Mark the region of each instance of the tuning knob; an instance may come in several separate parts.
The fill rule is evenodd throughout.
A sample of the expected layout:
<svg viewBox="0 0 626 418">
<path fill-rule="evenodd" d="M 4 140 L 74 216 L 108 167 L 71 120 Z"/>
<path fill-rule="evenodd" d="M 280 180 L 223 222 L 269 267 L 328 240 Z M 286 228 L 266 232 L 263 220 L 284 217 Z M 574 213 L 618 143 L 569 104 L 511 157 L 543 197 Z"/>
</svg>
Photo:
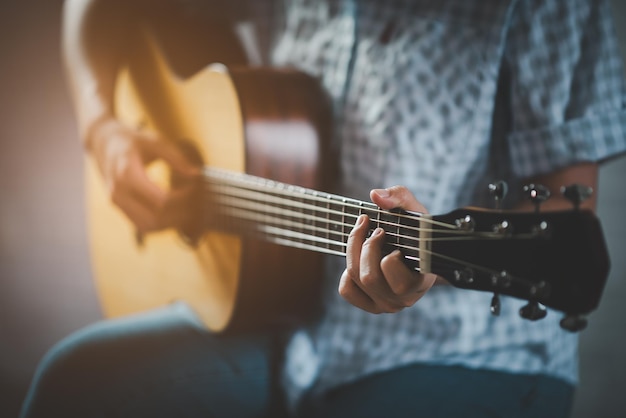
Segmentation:
<svg viewBox="0 0 626 418">
<path fill-rule="evenodd" d="M 560 322 L 560 326 L 564 329 L 571 332 L 578 332 L 586 328 L 588 322 L 587 319 L 579 315 L 566 315 Z"/>
<path fill-rule="evenodd" d="M 501 203 L 507 195 L 508 191 L 508 186 L 506 182 L 502 181 L 497 181 L 499 182 L 492 183 L 488 185 L 490 195 L 494 198 L 496 210 L 501 208 Z"/>
<path fill-rule="evenodd" d="M 538 302 L 534 301 L 530 301 L 529 303 L 521 308 L 519 312 L 520 316 L 525 319 L 534 321 L 536 320 L 543 319 L 547 314 L 546 309 L 540 306 Z"/>
<path fill-rule="evenodd" d="M 593 192 L 593 188 L 588 186 L 577 184 L 573 184 L 569 186 L 565 186 L 561 187 L 561 192 L 563 196 L 569 200 L 573 204 L 575 209 L 577 210 L 582 202 L 586 200 L 592 196 Z"/>
<path fill-rule="evenodd" d="M 498 293 L 494 293 L 493 297 L 492 298 L 490 307 L 490 311 L 494 316 L 498 316 L 500 315 L 501 307 L 501 303 L 500 298 Z"/>
<path fill-rule="evenodd" d="M 550 286 L 544 281 L 535 284 L 530 287 L 529 292 L 529 299 L 538 299 L 540 300 L 548 296 L 550 292 Z"/>
<path fill-rule="evenodd" d="M 469 215 L 467 215 L 463 218 L 457 219 L 456 218 L 455 223 L 458 228 L 463 231 L 470 232 L 474 231 L 476 223 L 474 219 Z"/>
<path fill-rule="evenodd" d="M 538 212 L 541 204 L 547 200 L 548 200 L 551 195 L 550 190 L 546 187 L 542 185 L 538 184 L 528 184 L 523 187 L 523 191 L 535 206 L 536 211 Z"/>
</svg>

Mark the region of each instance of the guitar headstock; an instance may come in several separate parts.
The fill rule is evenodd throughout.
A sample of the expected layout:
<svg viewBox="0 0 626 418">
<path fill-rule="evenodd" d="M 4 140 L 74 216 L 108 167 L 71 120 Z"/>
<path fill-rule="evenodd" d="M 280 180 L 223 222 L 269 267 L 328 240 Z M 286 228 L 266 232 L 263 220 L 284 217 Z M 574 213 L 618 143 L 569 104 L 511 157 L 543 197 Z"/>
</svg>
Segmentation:
<svg viewBox="0 0 626 418">
<path fill-rule="evenodd" d="M 520 316 L 533 320 L 544 318 L 546 312 L 542 305 L 564 312 L 567 316 L 560 324 L 565 328 L 574 332 L 585 327 L 586 321 L 582 316 L 588 314 L 598 306 L 609 271 L 609 257 L 599 221 L 592 211 L 578 209 L 577 204 L 574 211 L 521 212 L 467 208 L 459 209 L 447 214 L 433 217 L 434 224 L 431 250 L 431 271 L 443 277 L 456 287 L 493 292 L 492 312 L 497 313 L 499 309 L 499 294 L 508 295 L 527 300 L 529 304 L 520 310 Z"/>
</svg>

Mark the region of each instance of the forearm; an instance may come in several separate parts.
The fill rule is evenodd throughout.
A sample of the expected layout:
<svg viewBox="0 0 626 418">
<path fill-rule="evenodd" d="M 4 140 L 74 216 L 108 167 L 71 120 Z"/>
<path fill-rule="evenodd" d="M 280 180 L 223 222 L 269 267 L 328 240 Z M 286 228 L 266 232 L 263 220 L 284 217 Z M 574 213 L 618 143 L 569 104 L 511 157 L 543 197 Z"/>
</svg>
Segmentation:
<svg viewBox="0 0 626 418">
<path fill-rule="evenodd" d="M 128 39 L 135 17 L 131 1 L 103 0 L 67 0 L 64 7 L 62 41 L 62 55 L 75 108 L 80 135 L 83 140 L 88 140 L 88 133 L 99 121 L 113 116 L 113 92 L 116 76 L 123 58 L 124 39 Z"/>
</svg>

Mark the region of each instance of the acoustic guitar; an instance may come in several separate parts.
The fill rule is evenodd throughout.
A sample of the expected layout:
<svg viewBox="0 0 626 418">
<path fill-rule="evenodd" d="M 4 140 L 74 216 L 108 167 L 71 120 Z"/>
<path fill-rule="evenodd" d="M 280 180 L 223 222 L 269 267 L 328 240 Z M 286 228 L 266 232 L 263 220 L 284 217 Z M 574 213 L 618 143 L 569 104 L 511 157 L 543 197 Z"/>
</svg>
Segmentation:
<svg viewBox="0 0 626 418">
<path fill-rule="evenodd" d="M 155 131 L 172 140 L 182 141 L 206 167 L 197 205 L 191 211 L 199 215 L 194 231 L 162 231 L 148 235 L 143 242 L 137 242 L 133 225 L 110 202 L 94 163 L 87 162 L 88 207 L 92 263 L 99 296 L 106 316 L 118 316 L 149 309 L 179 300 L 187 302 L 212 332 L 246 331 L 313 318 L 317 312 L 324 254 L 345 256 L 347 236 L 359 214 L 369 214 L 372 230 L 380 226 L 386 230 L 388 250 L 400 249 L 408 266 L 416 271 L 436 273 L 457 287 L 494 293 L 491 312 L 499 313 L 499 295 L 509 295 L 530 301 L 519 313 L 527 319 L 543 318 L 546 306 L 567 313 L 561 324 L 570 331 L 585 327 L 584 317 L 598 306 L 610 265 L 599 221 L 592 212 L 575 208 L 569 211 L 527 213 L 464 207 L 447 214 L 434 216 L 397 210 L 384 212 L 372 204 L 324 192 L 335 173 L 328 140 L 331 120 L 327 98 L 315 79 L 296 71 L 252 68 L 230 69 L 215 64 L 185 79 L 176 76 L 155 41 L 146 35 L 119 78 L 116 88 L 116 112 L 127 124 Z M 165 186 L 173 180 L 162 166 L 149 167 L 153 178 Z M 576 186 L 566 189 L 576 202 L 584 190 Z M 540 187 L 529 187 L 535 198 Z"/>
</svg>

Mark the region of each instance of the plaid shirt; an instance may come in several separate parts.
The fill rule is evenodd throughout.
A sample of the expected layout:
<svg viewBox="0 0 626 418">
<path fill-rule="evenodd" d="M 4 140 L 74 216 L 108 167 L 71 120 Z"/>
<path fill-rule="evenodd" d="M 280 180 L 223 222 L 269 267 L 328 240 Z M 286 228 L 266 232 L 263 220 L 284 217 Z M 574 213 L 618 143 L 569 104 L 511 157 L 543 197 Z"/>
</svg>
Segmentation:
<svg viewBox="0 0 626 418">
<path fill-rule="evenodd" d="M 581 161 L 602 161 L 626 150 L 626 120 L 623 71 L 607 1 L 561 0 L 384 0 L 285 0 L 280 8 L 270 2 L 253 2 L 256 27 L 265 59 L 272 64 L 295 66 L 319 77 L 334 100 L 337 119 L 337 144 L 341 152 L 341 193 L 365 200 L 371 188 L 402 184 L 408 186 L 431 213 L 442 213 L 467 204 L 490 205 L 486 184 L 503 178 L 517 191 L 521 180 Z M 551 311 L 545 320 L 532 322 L 521 319 L 517 311 L 525 302 L 503 297 L 500 317 L 489 314 L 490 294 L 437 286 L 412 307 L 395 314 L 372 315 L 350 305 L 338 296 L 336 287 L 346 261 L 336 258 L 329 260 L 324 314 L 318 323 L 294 333 L 287 348 L 283 382 L 290 400 L 295 401 L 307 390 L 322 391 L 372 373 L 412 363 L 451 365 L 555 376 L 573 384 L 577 379 L 577 336 L 559 329 L 560 313 Z M 275 29 L 273 41 L 268 41 L 267 28 Z M 508 198 L 514 204 L 518 196 Z"/>
</svg>

